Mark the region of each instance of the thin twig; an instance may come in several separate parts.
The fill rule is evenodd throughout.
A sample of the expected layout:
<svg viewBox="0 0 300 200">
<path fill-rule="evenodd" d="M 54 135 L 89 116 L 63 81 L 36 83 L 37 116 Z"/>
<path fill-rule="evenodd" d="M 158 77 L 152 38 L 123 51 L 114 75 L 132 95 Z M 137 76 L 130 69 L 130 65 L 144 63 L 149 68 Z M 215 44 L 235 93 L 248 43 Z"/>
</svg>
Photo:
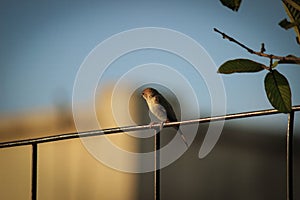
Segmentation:
<svg viewBox="0 0 300 200">
<path fill-rule="evenodd" d="M 300 58 L 299 57 L 289 56 L 279 56 L 271 54 L 267 54 L 262 51 L 261 52 L 257 51 L 255 51 L 252 49 L 243 44 L 235 39 L 220 31 L 216 28 L 214 28 L 214 31 L 222 35 L 223 39 L 227 39 L 232 42 L 235 43 L 249 52 L 249 53 L 254 54 L 261 57 L 266 57 L 272 59 L 274 59 L 282 61 L 291 61 L 300 62 Z"/>
</svg>

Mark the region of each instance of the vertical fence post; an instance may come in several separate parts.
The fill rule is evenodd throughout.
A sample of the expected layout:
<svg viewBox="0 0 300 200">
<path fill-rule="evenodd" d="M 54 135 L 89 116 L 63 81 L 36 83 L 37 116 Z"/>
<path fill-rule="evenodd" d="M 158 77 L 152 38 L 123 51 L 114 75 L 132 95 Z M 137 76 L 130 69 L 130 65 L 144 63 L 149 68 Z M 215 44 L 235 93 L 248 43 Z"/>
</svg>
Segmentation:
<svg viewBox="0 0 300 200">
<path fill-rule="evenodd" d="M 154 199 L 156 200 L 160 200 L 160 150 L 160 131 L 157 130 L 157 129 L 153 129 L 155 130 L 154 143 L 155 156 L 154 157 L 154 191 Z"/>
<path fill-rule="evenodd" d="M 286 177 L 287 185 L 286 183 L 287 189 L 287 200 L 293 200 L 293 137 L 294 119 L 294 111 L 291 111 L 288 116 L 287 137 L 286 135 Z"/>
<path fill-rule="evenodd" d="M 36 200 L 37 198 L 37 143 L 33 143 L 32 146 L 32 177 L 31 175 L 32 179 L 32 184 L 31 188 L 32 194 L 32 200 Z"/>
</svg>

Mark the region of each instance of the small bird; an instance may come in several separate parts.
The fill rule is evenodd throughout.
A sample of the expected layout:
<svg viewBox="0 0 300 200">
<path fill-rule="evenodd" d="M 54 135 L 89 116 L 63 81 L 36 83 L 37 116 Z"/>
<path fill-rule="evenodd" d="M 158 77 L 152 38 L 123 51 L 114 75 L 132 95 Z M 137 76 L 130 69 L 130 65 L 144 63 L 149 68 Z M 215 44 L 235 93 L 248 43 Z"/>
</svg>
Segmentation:
<svg viewBox="0 0 300 200">
<path fill-rule="evenodd" d="M 146 101 L 150 111 L 156 118 L 162 122 L 162 127 L 164 122 L 176 122 L 178 121 L 176 117 L 175 113 L 170 103 L 156 90 L 152 88 L 147 88 L 143 90 L 142 95 L 142 96 Z M 187 142 L 181 130 L 179 129 L 179 125 L 174 127 L 177 131 L 178 130 L 186 146 L 188 147 L 188 146 Z"/>
</svg>

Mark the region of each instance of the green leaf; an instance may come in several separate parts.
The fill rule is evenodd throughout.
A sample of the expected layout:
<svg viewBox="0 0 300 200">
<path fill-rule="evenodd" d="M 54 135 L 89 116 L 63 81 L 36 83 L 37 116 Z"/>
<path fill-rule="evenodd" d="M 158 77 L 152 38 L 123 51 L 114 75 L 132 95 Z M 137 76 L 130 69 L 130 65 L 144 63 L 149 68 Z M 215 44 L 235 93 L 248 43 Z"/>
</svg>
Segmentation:
<svg viewBox="0 0 300 200">
<path fill-rule="evenodd" d="M 267 68 L 266 66 L 260 63 L 247 59 L 236 59 L 234 60 L 230 60 L 221 65 L 218 70 L 218 73 L 226 74 L 237 73 L 253 72 L 257 72 Z"/>
<path fill-rule="evenodd" d="M 272 69 L 276 68 L 280 62 L 281 61 L 275 61 L 272 65 L 272 67 L 271 65 Z"/>
<path fill-rule="evenodd" d="M 298 20 L 293 22 L 289 22 L 287 19 L 283 19 L 280 23 L 279 21 L 279 25 L 283 28 L 287 30 L 294 27 L 299 25 L 300 23 L 300 21 Z"/>
<path fill-rule="evenodd" d="M 296 38 L 299 45 L 300 43 L 300 5 L 300 1 L 298 0 L 283 0 L 283 5 L 286 12 L 289 17 L 290 21 L 284 20 L 280 22 L 281 26 L 283 25 L 284 28 L 290 28 L 291 26 L 293 27 L 296 34 Z"/>
<path fill-rule="evenodd" d="M 300 64 L 300 60 L 281 60 L 277 63 L 282 64 Z M 289 55 L 285 57 L 290 58 L 292 58 L 299 59 L 299 58 L 293 55 Z"/>
<path fill-rule="evenodd" d="M 289 84 L 287 79 L 281 74 L 276 70 L 271 70 L 266 76 L 264 81 L 266 94 L 270 102 L 274 108 L 283 113 L 286 113 L 291 112 L 292 107 L 291 98 L 291 92 Z"/>
<path fill-rule="evenodd" d="M 220 0 L 223 5 L 229 8 L 234 11 L 238 11 L 239 8 L 241 3 L 241 0 Z"/>
</svg>

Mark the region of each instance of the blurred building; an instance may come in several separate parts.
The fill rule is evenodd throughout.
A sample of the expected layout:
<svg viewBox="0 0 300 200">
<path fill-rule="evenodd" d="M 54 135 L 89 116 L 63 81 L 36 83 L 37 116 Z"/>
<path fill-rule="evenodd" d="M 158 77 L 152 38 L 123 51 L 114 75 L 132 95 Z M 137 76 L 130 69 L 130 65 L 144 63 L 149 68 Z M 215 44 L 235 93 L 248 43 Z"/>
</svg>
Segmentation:
<svg viewBox="0 0 300 200">
<path fill-rule="evenodd" d="M 129 200 L 136 199 L 137 193 L 137 183 L 138 175 L 134 174 L 124 173 L 110 168 L 95 159 L 85 148 L 79 139 L 73 139 L 62 141 L 40 144 L 38 151 L 38 199 L 48 200 L 57 199 L 113 199 L 118 199 Z M 70 107 L 70 102 L 55 101 L 54 107 L 50 109 L 36 110 L 27 112 L 1 116 L 0 125 L 0 142 L 26 139 L 68 133 L 77 132 L 73 119 Z M 0 199 L 30 199 L 31 195 L 31 146 L 0 149 Z M 101 98 L 99 100 L 98 115 L 103 127 L 116 127 L 112 117 L 110 104 L 111 90 L 107 90 L 105 94 L 101 94 Z M 122 146 L 129 146 L 133 151 L 135 148 L 131 141 L 119 135 L 113 135 L 108 137 L 113 141 Z M 84 106 L 82 110 L 82 115 L 85 116 Z M 89 126 L 87 121 L 87 127 Z"/>
</svg>

